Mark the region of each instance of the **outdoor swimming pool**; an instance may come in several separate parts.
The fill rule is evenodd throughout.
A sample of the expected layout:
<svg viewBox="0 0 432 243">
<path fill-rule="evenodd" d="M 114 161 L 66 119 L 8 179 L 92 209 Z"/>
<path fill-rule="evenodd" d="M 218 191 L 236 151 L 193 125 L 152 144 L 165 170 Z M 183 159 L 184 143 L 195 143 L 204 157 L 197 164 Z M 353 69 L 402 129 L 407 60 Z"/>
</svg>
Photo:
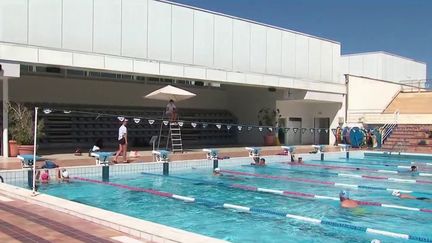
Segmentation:
<svg viewBox="0 0 432 243">
<path fill-rule="evenodd" d="M 414 175 L 408 172 L 396 173 L 406 170 L 404 166 L 411 166 L 411 160 L 373 156 L 364 158 L 361 153 L 348 160 L 341 154 L 330 156 L 326 155 L 325 161 L 320 161 L 318 156 L 306 160 L 304 165 L 293 165 L 277 162 L 271 163 L 272 158 L 268 158 L 268 165 L 263 168 L 249 166 L 250 159 L 245 158 L 243 165 L 229 165 L 229 161 L 220 166 L 224 175 L 220 177 L 213 177 L 209 168 L 186 169 L 172 172 L 169 176 L 163 176 L 159 173 L 135 173 L 112 176 L 109 183 L 102 183 L 99 177 L 83 176 L 78 177 L 71 183 L 56 183 L 40 186 L 40 192 L 139 218 L 233 242 L 369 242 L 373 239 L 379 239 L 385 242 L 404 242 L 408 240 L 364 232 L 369 228 L 409 235 L 413 239 L 431 242 L 432 236 L 432 201 L 400 199 L 392 195 L 392 190 L 413 191 L 412 196 L 432 198 L 432 169 L 432 160 L 417 158 L 420 175 Z M 341 189 L 349 190 L 352 199 L 361 201 L 364 205 L 355 209 L 345 209 L 340 207 L 337 197 Z M 171 194 L 194 198 L 196 202 L 186 202 L 170 198 Z M 227 209 L 222 207 L 224 203 L 252 208 L 251 213 L 241 212 L 245 208 L 231 207 Z M 257 187 L 262 189 L 263 193 L 255 191 Z M 290 214 L 290 218 L 283 215 Z"/>
</svg>

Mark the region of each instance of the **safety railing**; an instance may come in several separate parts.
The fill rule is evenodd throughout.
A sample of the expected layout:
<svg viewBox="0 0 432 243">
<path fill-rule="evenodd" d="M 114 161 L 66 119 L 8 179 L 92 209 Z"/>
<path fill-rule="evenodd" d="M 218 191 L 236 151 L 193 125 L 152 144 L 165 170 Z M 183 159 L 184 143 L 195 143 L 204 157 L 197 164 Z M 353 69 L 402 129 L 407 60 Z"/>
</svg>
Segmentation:
<svg viewBox="0 0 432 243">
<path fill-rule="evenodd" d="M 382 144 L 384 144 L 386 140 L 391 134 L 393 131 L 393 129 L 398 125 L 394 123 L 390 123 L 383 125 L 381 128 L 380 127 L 381 131 L 383 131 L 382 142 Z"/>
<path fill-rule="evenodd" d="M 400 82 L 402 85 L 402 91 L 409 92 L 415 92 L 428 91 L 432 91 L 432 79 L 422 79 L 420 80 L 408 80 L 400 81 Z"/>
</svg>

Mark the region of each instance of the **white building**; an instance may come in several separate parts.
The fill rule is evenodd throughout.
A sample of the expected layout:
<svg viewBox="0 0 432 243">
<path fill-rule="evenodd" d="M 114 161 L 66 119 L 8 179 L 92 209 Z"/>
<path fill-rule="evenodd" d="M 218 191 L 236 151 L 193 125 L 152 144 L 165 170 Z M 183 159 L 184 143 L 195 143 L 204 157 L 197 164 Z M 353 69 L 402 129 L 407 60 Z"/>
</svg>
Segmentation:
<svg viewBox="0 0 432 243">
<path fill-rule="evenodd" d="M 70 106 L 87 106 L 148 107 L 164 107 L 164 103 L 141 99 L 147 93 L 168 83 L 178 84 L 197 94 L 196 98 L 178 104 L 179 108 L 210 109 L 225 110 L 234 115 L 241 124 L 257 124 L 257 113 L 262 107 L 279 108 L 281 113 L 280 125 L 292 128 L 330 128 L 345 120 L 345 103 L 346 85 L 341 70 L 340 43 L 333 41 L 251 21 L 165 1 L 151 0 L 0 0 L 0 61 L 22 66 L 20 78 L 3 77 L 3 99 L 31 103 Z M 334 136 L 323 130 L 318 134 L 307 132 L 294 133 L 290 130 L 284 137 L 285 142 L 295 144 L 327 143 Z M 357 58 L 350 56 L 348 62 L 342 61 L 342 70 L 368 72 L 370 67 L 376 77 L 393 78 L 390 68 L 385 71 L 367 64 L 356 65 Z M 237 139 L 239 143 L 262 144 L 262 133 L 256 130 L 239 133 Z M 387 65 L 387 57 L 377 57 L 374 65 Z M 421 68 L 414 65 L 414 74 L 408 74 L 414 77 Z M 214 87 L 206 88 L 195 86 L 197 84 Z M 3 141 L 7 141 L 6 133 Z"/>
<path fill-rule="evenodd" d="M 400 84 L 405 84 L 412 85 L 420 81 L 426 80 L 426 64 L 422 62 L 388 53 L 382 52 L 373 52 L 369 53 L 363 53 L 347 55 L 343 55 L 341 59 L 341 70 L 346 75 L 345 79 L 347 83 L 347 121 L 353 123 L 364 121 L 368 123 L 391 123 L 395 121 L 395 115 L 381 115 L 390 103 L 403 88 Z"/>
</svg>

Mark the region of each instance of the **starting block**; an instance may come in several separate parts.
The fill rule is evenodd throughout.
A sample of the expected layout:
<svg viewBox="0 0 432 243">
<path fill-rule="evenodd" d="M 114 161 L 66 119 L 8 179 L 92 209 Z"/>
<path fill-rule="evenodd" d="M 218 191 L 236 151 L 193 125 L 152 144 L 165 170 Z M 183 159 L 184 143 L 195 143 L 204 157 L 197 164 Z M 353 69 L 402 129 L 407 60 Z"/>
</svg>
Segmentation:
<svg viewBox="0 0 432 243">
<path fill-rule="evenodd" d="M 248 150 L 249 154 L 249 157 L 254 157 L 252 158 L 258 157 L 260 156 L 260 152 L 261 148 L 253 147 L 247 147 L 244 149 Z"/>
<path fill-rule="evenodd" d="M 22 164 L 22 168 L 28 168 L 33 166 L 34 160 L 33 162 L 34 158 L 33 155 L 29 154 L 25 154 L 27 155 L 18 155 L 17 158 L 21 160 Z M 41 160 L 41 157 L 37 156 L 35 157 L 36 161 Z"/>
<path fill-rule="evenodd" d="M 155 158 L 157 162 L 168 162 L 169 160 L 169 151 L 163 150 L 153 150 L 152 153 Z"/>
<path fill-rule="evenodd" d="M 206 149 L 206 148 L 202 150 L 205 152 L 206 152 L 207 159 L 209 160 L 213 160 L 218 159 L 218 150 L 214 149 Z"/>
<path fill-rule="evenodd" d="M 325 145 L 312 145 L 313 149 L 314 147 L 314 152 L 316 153 L 320 153 L 324 152 Z"/>
<path fill-rule="evenodd" d="M 349 151 L 349 150 L 351 147 L 351 145 L 347 144 L 338 144 L 338 145 L 340 148 L 342 152 L 344 152 Z"/>
<path fill-rule="evenodd" d="M 292 153 L 295 151 L 295 146 L 281 146 L 282 150 L 283 148 L 284 153 L 288 154 L 289 153 L 287 152 Z"/>
<path fill-rule="evenodd" d="M 91 156 L 95 158 L 96 162 L 96 165 L 108 165 L 109 163 L 110 158 L 113 156 L 113 152 L 93 152 L 92 151 Z"/>
</svg>

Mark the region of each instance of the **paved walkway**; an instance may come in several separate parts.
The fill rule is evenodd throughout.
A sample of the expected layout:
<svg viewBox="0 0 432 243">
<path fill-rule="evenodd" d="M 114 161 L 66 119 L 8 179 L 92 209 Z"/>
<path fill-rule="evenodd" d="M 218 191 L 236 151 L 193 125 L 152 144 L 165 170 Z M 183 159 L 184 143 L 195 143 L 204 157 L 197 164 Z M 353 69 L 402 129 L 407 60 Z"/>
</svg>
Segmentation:
<svg viewBox="0 0 432 243">
<path fill-rule="evenodd" d="M 73 216 L 19 200 L 8 198 L 1 194 L 0 195 L 0 242 L 6 242 L 10 243 L 19 242 L 103 242 L 144 242 L 131 236 Z"/>
</svg>

